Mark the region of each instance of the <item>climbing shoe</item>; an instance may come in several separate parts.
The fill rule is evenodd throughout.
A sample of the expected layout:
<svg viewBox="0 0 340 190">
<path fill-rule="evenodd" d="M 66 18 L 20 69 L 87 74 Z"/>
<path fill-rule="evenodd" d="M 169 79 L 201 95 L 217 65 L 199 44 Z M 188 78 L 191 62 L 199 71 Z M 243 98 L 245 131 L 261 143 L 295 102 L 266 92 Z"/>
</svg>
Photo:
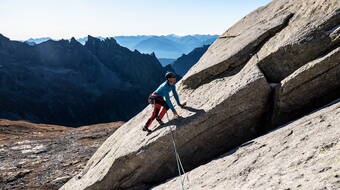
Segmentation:
<svg viewBox="0 0 340 190">
<path fill-rule="evenodd" d="M 153 132 L 145 126 L 142 128 L 143 131 L 147 131 L 149 133 Z"/>
</svg>

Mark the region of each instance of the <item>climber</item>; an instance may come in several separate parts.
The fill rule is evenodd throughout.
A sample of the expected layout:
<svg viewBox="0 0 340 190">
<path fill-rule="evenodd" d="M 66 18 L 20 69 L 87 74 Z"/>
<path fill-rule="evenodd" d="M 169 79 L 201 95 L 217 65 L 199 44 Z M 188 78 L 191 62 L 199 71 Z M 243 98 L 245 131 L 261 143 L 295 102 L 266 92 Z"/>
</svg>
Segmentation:
<svg viewBox="0 0 340 190">
<path fill-rule="evenodd" d="M 178 118 L 179 116 L 170 100 L 169 92 L 172 91 L 175 99 L 177 103 L 180 107 L 183 107 L 187 104 L 181 104 L 175 87 L 176 80 L 176 76 L 175 74 L 171 72 L 167 72 L 165 76 L 166 80 L 166 81 L 159 86 L 148 98 L 148 102 L 154 106 L 153 112 L 151 116 L 146 123 L 143 128 L 143 131 L 151 132 L 150 128 L 149 127 L 155 118 L 161 126 L 162 125 L 163 125 L 162 119 L 164 115 L 165 115 L 169 108 L 171 109 L 175 117 Z M 162 110 L 159 115 L 159 112 L 162 107 L 164 108 Z M 163 98 L 164 96 L 165 100 Z"/>
</svg>

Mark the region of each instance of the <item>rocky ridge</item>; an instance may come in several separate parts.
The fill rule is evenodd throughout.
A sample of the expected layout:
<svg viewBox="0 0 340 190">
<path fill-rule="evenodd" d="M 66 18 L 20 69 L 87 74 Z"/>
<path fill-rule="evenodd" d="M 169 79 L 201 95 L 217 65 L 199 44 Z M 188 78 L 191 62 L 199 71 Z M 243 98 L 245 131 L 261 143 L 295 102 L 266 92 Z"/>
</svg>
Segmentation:
<svg viewBox="0 0 340 190">
<path fill-rule="evenodd" d="M 145 107 L 147 103 L 145 100 L 152 91 L 164 80 L 164 70 L 155 56 L 141 53 L 137 51 L 133 52 L 126 48 L 122 47 L 112 38 L 101 40 L 89 36 L 87 42 L 84 46 L 74 39 L 55 41 L 51 40 L 32 46 L 16 41 L 12 41 L 0 34 L 0 110 L 0 118 L 15 120 L 27 120 L 32 122 L 64 125 L 69 126 L 79 126 L 97 123 L 128 120 Z"/>
</svg>

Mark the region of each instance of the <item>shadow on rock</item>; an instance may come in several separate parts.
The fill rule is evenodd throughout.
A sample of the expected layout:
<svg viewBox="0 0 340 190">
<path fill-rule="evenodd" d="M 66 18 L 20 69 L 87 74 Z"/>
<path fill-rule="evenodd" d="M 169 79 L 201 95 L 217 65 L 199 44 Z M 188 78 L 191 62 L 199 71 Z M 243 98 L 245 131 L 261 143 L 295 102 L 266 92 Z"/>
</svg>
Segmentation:
<svg viewBox="0 0 340 190">
<path fill-rule="evenodd" d="M 174 125 L 178 128 L 180 128 L 184 126 L 194 120 L 198 117 L 205 113 L 206 112 L 202 109 L 197 109 L 192 107 L 186 106 L 181 109 L 183 109 L 187 110 L 191 112 L 194 112 L 194 114 L 188 117 L 180 117 L 176 119 L 171 120 L 166 123 L 163 125 L 161 125 L 154 129 L 152 132 L 154 132 L 160 129 L 170 126 Z"/>
</svg>

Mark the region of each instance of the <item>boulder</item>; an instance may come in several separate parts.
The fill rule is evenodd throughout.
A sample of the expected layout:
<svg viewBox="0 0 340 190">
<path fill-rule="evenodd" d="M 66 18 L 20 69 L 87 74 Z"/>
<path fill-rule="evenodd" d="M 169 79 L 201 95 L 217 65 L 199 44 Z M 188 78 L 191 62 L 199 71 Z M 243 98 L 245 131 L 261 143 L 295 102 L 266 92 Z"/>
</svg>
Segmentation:
<svg viewBox="0 0 340 190">
<path fill-rule="evenodd" d="M 281 81 L 281 84 L 275 89 L 274 104 L 274 109 L 271 124 L 273 126 L 278 125 L 301 116 L 306 113 L 327 103 L 339 97 L 340 97 L 340 46 L 326 55 L 310 62 L 303 66 Z"/>
<path fill-rule="evenodd" d="M 184 183 L 185 189 L 205 190 L 208 189 L 340 189 L 340 166 L 339 162 L 340 148 L 340 132 L 339 128 L 340 118 L 340 98 L 337 103 L 314 113 L 297 120 L 283 127 L 276 129 L 272 132 L 248 142 L 226 153 L 220 157 L 187 173 L 188 180 L 185 179 Z M 181 185 L 180 178 L 177 177 L 155 187 L 152 190 L 159 190 L 180 189 Z"/>
<path fill-rule="evenodd" d="M 196 65 L 193 66 L 183 78 L 183 84 L 188 88 L 194 88 L 211 79 L 211 77 L 224 72 L 229 72 L 239 65 L 245 64 L 254 54 L 258 59 L 258 65 L 270 82 L 279 82 L 300 67 L 308 62 L 333 49 L 339 45 L 340 40 L 338 36 L 339 32 L 340 16 L 340 2 L 336 0 L 323 0 L 317 1 L 309 0 L 305 1 L 293 0 L 276 0 L 263 7 L 259 8 L 242 19 L 230 28 L 215 41 L 209 48 Z"/>
<path fill-rule="evenodd" d="M 280 2 L 284 3 L 288 10 L 294 14 L 286 27 L 266 42 L 257 54 L 259 67 L 264 73 L 268 81 L 278 83 L 303 65 L 323 55 L 340 45 L 340 39 L 335 37 L 339 35 L 338 29 L 340 26 L 340 2 L 337 0 L 321 0 L 317 1 L 311 0 L 302 1 L 296 0 L 287 0 L 285 1 L 272 1 L 275 2 Z"/>
<path fill-rule="evenodd" d="M 158 128 L 148 136 L 141 128 L 151 113 L 151 106 L 148 107 L 116 131 L 111 137 L 106 140 L 89 161 L 84 171 L 73 178 L 63 186 L 61 190 L 76 189 L 126 189 L 130 188 L 147 189 L 149 184 L 158 183 L 168 178 L 176 175 L 177 171 L 171 138 L 171 130 L 173 130 L 177 144 L 185 169 L 191 169 L 213 158 L 231 148 L 256 136 L 257 128 L 261 126 L 262 119 L 267 110 L 270 88 L 263 75 L 256 65 L 247 65 L 237 75 L 224 77 L 205 84 L 194 90 L 180 91 L 181 99 L 186 99 L 188 107 L 177 112 L 185 118 L 168 122 L 165 127 Z"/>
</svg>

